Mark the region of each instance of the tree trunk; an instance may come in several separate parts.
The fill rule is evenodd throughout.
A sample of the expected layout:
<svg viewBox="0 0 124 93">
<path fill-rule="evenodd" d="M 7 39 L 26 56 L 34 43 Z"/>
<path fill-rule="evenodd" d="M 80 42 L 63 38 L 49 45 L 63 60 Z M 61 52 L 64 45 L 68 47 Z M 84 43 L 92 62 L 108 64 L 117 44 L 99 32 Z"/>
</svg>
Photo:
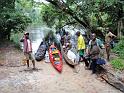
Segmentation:
<svg viewBox="0 0 124 93">
<path fill-rule="evenodd" d="M 114 87 L 124 93 L 124 82 L 119 79 L 121 78 L 116 75 L 108 71 L 103 75 L 101 76 L 106 82 Z"/>
<path fill-rule="evenodd" d="M 117 34 L 120 40 L 122 37 L 122 35 L 123 23 L 121 18 L 118 22 L 118 26 L 117 30 L 118 34 Z"/>
</svg>

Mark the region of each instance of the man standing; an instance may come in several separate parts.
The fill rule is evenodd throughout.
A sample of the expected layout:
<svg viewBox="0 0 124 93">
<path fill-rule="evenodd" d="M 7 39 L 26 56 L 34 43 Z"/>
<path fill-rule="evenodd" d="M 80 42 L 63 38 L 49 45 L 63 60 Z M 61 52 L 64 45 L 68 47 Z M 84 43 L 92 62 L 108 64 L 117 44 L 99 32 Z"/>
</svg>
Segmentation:
<svg viewBox="0 0 124 93">
<path fill-rule="evenodd" d="M 37 69 L 35 67 L 35 62 L 32 52 L 32 47 L 31 40 L 29 38 L 29 33 L 27 32 L 25 32 L 23 38 L 19 41 L 22 42 L 23 42 L 24 48 L 23 46 L 23 51 L 26 58 L 27 64 L 28 69 L 29 67 L 29 60 L 32 60 L 33 68 L 33 70 Z"/>
<path fill-rule="evenodd" d="M 114 44 L 113 38 L 117 37 L 109 30 L 111 29 L 107 29 L 107 33 L 105 37 L 105 45 L 107 57 L 108 62 L 109 60 L 109 59 L 111 48 L 115 47 L 114 46 L 113 42 Z"/>
<path fill-rule="evenodd" d="M 111 47 L 112 49 L 113 47 L 113 38 L 115 38 L 117 36 L 113 34 L 110 29 L 107 29 L 107 33 L 105 37 L 105 41 L 106 43 L 110 43 Z"/>
<path fill-rule="evenodd" d="M 85 48 L 86 47 L 84 39 L 80 32 L 78 32 L 80 31 L 76 32 L 77 38 L 78 36 L 77 43 L 77 49 L 79 53 L 79 62 L 82 61 L 86 62 L 85 63 L 85 66 L 88 67 L 89 65 L 89 64 L 85 58 L 84 56 Z"/>
</svg>

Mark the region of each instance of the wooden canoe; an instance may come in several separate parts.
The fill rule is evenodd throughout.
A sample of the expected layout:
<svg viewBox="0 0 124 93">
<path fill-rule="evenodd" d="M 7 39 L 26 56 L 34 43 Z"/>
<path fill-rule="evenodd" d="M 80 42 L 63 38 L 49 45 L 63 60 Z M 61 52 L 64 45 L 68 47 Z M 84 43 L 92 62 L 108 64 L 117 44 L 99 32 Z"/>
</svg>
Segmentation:
<svg viewBox="0 0 124 93">
<path fill-rule="evenodd" d="M 63 45 L 60 45 L 61 49 L 61 52 L 66 63 L 72 66 L 74 66 L 78 64 L 79 63 L 75 61 L 75 62 L 69 59 L 67 55 L 67 50 L 64 50 L 62 46 Z"/>
</svg>

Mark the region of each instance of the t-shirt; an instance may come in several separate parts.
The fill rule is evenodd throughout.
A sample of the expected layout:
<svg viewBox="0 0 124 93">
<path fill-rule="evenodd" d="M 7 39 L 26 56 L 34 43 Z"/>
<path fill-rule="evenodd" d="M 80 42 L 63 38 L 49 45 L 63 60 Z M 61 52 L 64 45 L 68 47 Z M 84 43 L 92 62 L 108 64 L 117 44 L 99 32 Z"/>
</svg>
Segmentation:
<svg viewBox="0 0 124 93">
<path fill-rule="evenodd" d="M 88 52 L 91 56 L 92 59 L 97 59 L 99 56 L 100 52 L 100 48 L 104 48 L 104 46 L 100 39 L 95 38 L 97 39 L 94 41 L 90 40 L 88 47 Z"/>
<path fill-rule="evenodd" d="M 77 42 L 77 46 L 78 50 L 86 49 L 85 48 L 85 43 L 84 39 L 82 35 L 81 34 L 78 38 Z"/>
<path fill-rule="evenodd" d="M 27 40 L 28 46 L 28 51 L 32 51 L 31 48 L 31 42 L 28 38 Z"/>
<path fill-rule="evenodd" d="M 95 42 L 98 47 L 103 48 L 104 48 L 104 44 L 102 43 L 100 39 L 96 38 L 97 39 L 93 42 Z M 92 42 L 94 41 L 91 40 L 90 40 L 88 45 L 88 49 L 91 49 L 92 47 Z"/>
</svg>

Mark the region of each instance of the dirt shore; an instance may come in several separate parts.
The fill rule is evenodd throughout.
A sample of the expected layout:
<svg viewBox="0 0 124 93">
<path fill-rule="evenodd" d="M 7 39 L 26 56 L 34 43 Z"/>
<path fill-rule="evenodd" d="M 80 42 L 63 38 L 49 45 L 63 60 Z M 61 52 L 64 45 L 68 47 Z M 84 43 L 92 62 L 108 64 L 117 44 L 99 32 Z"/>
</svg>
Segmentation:
<svg viewBox="0 0 124 93">
<path fill-rule="evenodd" d="M 44 61 L 38 62 L 36 62 L 36 67 L 39 69 L 35 71 L 32 70 L 32 68 L 28 69 L 27 70 L 26 66 L 23 66 L 23 55 L 22 51 L 16 49 L 13 44 L 9 43 L 4 46 L 0 46 L 0 93 L 123 93 L 106 83 L 107 82 L 101 81 L 99 80 L 96 75 L 91 74 L 91 71 L 87 70 L 84 69 L 84 64 L 80 64 L 80 69 L 79 73 L 75 73 L 73 69 L 74 68 L 69 67 L 65 62 L 63 65 L 63 70 L 61 74 L 60 74 L 52 67 L 51 63 L 45 63 Z M 32 63 L 30 63 L 30 67 L 32 67 Z"/>
</svg>

